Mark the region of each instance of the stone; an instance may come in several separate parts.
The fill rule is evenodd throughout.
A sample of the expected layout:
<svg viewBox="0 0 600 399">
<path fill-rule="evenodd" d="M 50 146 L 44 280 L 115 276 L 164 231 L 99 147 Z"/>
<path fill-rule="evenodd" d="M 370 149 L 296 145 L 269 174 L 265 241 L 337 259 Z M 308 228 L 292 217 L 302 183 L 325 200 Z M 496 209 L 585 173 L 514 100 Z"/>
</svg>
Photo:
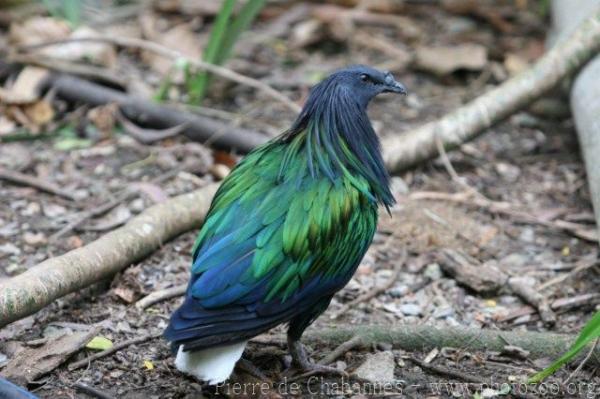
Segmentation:
<svg viewBox="0 0 600 399">
<path fill-rule="evenodd" d="M 394 354 L 390 351 L 384 351 L 372 354 L 368 354 L 366 360 L 355 370 L 355 375 L 366 380 L 376 383 L 390 383 L 394 381 L 394 371 L 395 365 Z"/>
<path fill-rule="evenodd" d="M 420 306 L 416 304 L 404 304 L 399 307 L 400 312 L 406 316 L 416 316 L 420 315 L 422 311 Z"/>
</svg>

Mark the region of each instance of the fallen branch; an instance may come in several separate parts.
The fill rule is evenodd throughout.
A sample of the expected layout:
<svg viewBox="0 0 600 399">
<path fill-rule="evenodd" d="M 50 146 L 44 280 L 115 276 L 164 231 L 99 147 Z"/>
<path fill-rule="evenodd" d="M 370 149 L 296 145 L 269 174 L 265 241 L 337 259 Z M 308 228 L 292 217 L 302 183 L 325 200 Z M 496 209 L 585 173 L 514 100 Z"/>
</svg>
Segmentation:
<svg viewBox="0 0 600 399">
<path fill-rule="evenodd" d="M 213 119 L 196 115 L 169 107 L 159 105 L 153 102 L 93 83 L 73 76 L 63 75 L 56 75 L 46 83 L 47 88 L 52 88 L 59 97 L 72 102 L 83 102 L 93 106 L 97 106 L 113 103 L 118 104 L 121 113 L 129 119 L 142 125 L 151 126 L 156 129 L 171 128 L 177 126 L 184 125 L 183 134 L 193 141 L 203 142 L 210 141 L 214 147 L 224 149 L 236 149 L 243 152 L 247 152 L 267 141 L 268 137 L 256 132 L 234 127 Z"/>
<path fill-rule="evenodd" d="M 82 247 L 60 256 L 49 259 L 19 275 L 0 283 L 0 328 L 11 322 L 36 312 L 56 299 L 107 278 L 133 263 L 142 259 L 157 249 L 165 242 L 182 233 L 200 225 L 218 185 L 212 184 L 196 191 L 173 198 L 149 208 L 123 226 Z"/>
<path fill-rule="evenodd" d="M 152 52 L 158 55 L 174 61 L 179 59 L 183 60 L 194 67 L 214 74 L 226 79 L 254 88 L 264 93 L 285 105 L 294 112 L 300 112 L 300 106 L 293 102 L 288 98 L 268 85 L 260 81 L 238 73 L 227 68 L 199 60 L 188 58 L 178 51 L 164 46 L 158 43 L 142 39 L 121 37 L 103 36 L 96 37 L 71 38 L 36 44 L 19 48 L 20 51 L 29 51 L 50 46 L 78 42 L 102 42 L 116 45 L 121 47 L 136 48 Z"/>
<path fill-rule="evenodd" d="M 328 354 L 319 361 L 319 364 L 326 365 L 333 363 L 338 358 L 345 354 L 349 351 L 357 347 L 362 346 L 362 339 L 360 336 L 356 336 L 341 344 Z"/>
<path fill-rule="evenodd" d="M 32 187 L 44 192 L 52 194 L 72 201 L 76 198 L 71 193 L 48 182 L 39 179 L 33 176 L 31 176 L 15 171 L 13 171 L 0 167 L 0 180 L 5 180 L 17 184 Z"/>
<path fill-rule="evenodd" d="M 409 132 L 386 138 L 383 142 L 384 157 L 388 171 L 397 172 L 439 155 L 436 143 L 436 136 L 439 137 L 446 149 L 454 148 L 476 137 L 488 128 L 528 105 L 548 92 L 584 65 L 600 51 L 600 11 L 582 23 L 579 27 L 568 39 L 550 50 L 530 69 L 506 82 L 464 106 L 448 114 L 439 120 L 431 122 Z"/>
<path fill-rule="evenodd" d="M 491 264 L 481 264 L 476 260 L 461 252 L 453 249 L 446 248 L 441 251 L 440 258 L 440 265 L 443 271 L 451 276 L 459 283 L 470 288 L 478 293 L 491 294 L 496 294 L 504 289 L 518 296 L 527 303 L 533 306 L 538 312 L 546 325 L 554 325 L 557 319 L 546 298 L 542 295 L 533 286 L 529 285 L 520 277 L 510 277 L 503 271 Z"/>
<path fill-rule="evenodd" d="M 188 284 L 183 284 L 177 286 L 171 287 L 166 289 L 153 292 L 136 302 L 135 307 L 140 310 L 143 310 L 161 301 L 180 296 L 184 295 L 187 289 Z"/>
<path fill-rule="evenodd" d="M 427 351 L 441 347 L 462 348 L 470 352 L 483 351 L 502 352 L 509 342 L 511 346 L 517 346 L 529 352 L 532 359 L 547 358 L 553 358 L 562 355 L 576 339 L 575 335 L 525 331 L 504 331 L 461 327 L 422 325 L 358 325 L 354 326 L 345 324 L 328 327 L 310 328 L 301 340 L 306 344 L 335 346 L 340 345 L 356 337 L 360 337 L 362 345 L 367 346 L 384 343 L 390 344 L 396 348 L 408 351 Z M 600 366 L 600 348 L 595 348 L 594 355 L 588 360 L 588 365 Z M 283 344 L 286 339 L 285 335 L 268 336 L 270 342 Z M 588 351 L 593 345 L 588 345 Z M 579 359 L 584 358 L 582 353 Z"/>
</svg>

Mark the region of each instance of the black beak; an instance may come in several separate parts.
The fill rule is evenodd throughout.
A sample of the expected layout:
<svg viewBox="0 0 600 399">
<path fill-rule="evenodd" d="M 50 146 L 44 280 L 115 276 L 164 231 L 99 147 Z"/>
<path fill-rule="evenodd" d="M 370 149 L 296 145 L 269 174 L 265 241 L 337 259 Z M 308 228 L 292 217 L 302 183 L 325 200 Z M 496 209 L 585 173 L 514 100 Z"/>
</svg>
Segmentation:
<svg viewBox="0 0 600 399">
<path fill-rule="evenodd" d="M 405 87 L 400 83 L 394 80 L 393 82 L 389 83 L 386 84 L 385 92 L 389 92 L 398 93 L 403 95 L 407 95 L 407 91 Z"/>
<path fill-rule="evenodd" d="M 405 95 L 407 94 L 407 91 L 405 87 L 400 83 L 394 79 L 391 73 L 387 72 L 385 74 L 385 87 L 384 92 L 388 92 L 397 93 Z"/>
</svg>

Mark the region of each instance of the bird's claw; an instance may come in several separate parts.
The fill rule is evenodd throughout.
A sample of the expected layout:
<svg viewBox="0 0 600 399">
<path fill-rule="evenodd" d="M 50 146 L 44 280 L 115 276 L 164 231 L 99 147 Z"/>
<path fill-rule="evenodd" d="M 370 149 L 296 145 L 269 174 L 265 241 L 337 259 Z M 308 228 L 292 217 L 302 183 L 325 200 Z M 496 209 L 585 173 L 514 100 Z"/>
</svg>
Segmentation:
<svg viewBox="0 0 600 399">
<path fill-rule="evenodd" d="M 293 379 L 298 379 L 308 377 L 317 374 L 335 375 L 345 377 L 349 377 L 346 372 L 335 367 L 313 363 L 309 360 L 304 347 L 299 341 L 289 342 L 289 348 L 292 359 L 292 365 L 301 370 L 302 374 L 298 375 Z"/>
</svg>

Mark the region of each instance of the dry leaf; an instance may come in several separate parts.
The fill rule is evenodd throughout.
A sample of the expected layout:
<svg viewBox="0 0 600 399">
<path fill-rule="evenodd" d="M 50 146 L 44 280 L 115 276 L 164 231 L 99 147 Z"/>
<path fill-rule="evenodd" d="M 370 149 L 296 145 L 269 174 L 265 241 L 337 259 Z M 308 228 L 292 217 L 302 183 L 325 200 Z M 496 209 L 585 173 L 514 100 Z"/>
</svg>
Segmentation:
<svg viewBox="0 0 600 399">
<path fill-rule="evenodd" d="M 108 67 L 112 67 L 116 64 L 117 54 L 114 45 L 107 43 L 75 42 L 70 43 L 66 43 L 45 48 L 40 50 L 41 53 L 47 56 L 69 61 L 86 61 L 94 64 Z M 100 33 L 88 27 L 80 27 L 68 37 L 74 39 L 100 36 Z"/>
<path fill-rule="evenodd" d="M 290 41 L 293 47 L 298 48 L 302 48 L 316 43 L 320 41 L 324 38 L 325 31 L 323 22 L 316 19 L 309 19 L 296 24 L 292 29 Z"/>
<path fill-rule="evenodd" d="M 98 130 L 104 138 L 110 137 L 112 134 L 115 126 L 116 120 L 116 115 L 118 108 L 117 104 L 113 103 L 96 107 L 89 110 L 87 114 L 87 118 Z"/>
<path fill-rule="evenodd" d="M 146 369 L 147 370 L 153 370 L 155 367 L 152 361 L 148 360 L 144 360 L 144 366 Z"/>
<path fill-rule="evenodd" d="M 183 55 L 191 59 L 201 59 L 203 46 L 199 39 L 199 35 L 193 32 L 189 25 L 181 24 L 176 26 L 164 33 L 160 33 L 155 31 L 148 32 L 146 28 L 144 33 L 151 39 L 171 49 L 179 52 Z M 173 64 L 176 60 L 166 58 L 150 52 L 143 52 L 144 59 L 149 62 L 152 68 L 160 74 L 165 75 L 169 72 Z M 183 73 L 179 73 L 172 77 L 175 82 L 181 82 L 183 78 Z"/>
<path fill-rule="evenodd" d="M 15 132 L 17 127 L 15 123 L 4 116 L 0 114 L 0 137 L 2 136 L 9 135 Z"/>
<path fill-rule="evenodd" d="M 23 108 L 24 113 L 28 118 L 30 123 L 38 127 L 45 125 L 53 120 L 55 115 L 54 111 L 51 105 L 48 101 L 44 100 L 40 100 L 32 104 L 26 105 Z"/>
<path fill-rule="evenodd" d="M 18 383 L 24 384 L 37 379 L 43 375 L 52 371 L 63 363 L 66 359 L 86 345 L 97 332 L 97 328 L 92 328 L 87 331 L 79 331 L 69 334 L 65 334 L 52 338 L 45 342 L 41 347 L 27 348 L 17 353 L 14 358 L 10 359 L 8 363 L 3 370 L 3 377 L 10 379 Z"/>
<path fill-rule="evenodd" d="M 483 46 L 476 44 L 463 44 L 465 45 L 451 46 L 420 47 L 416 49 L 415 64 L 417 68 L 427 71 L 439 76 L 447 75 L 461 69 L 474 71 L 478 71 L 484 68 L 487 63 L 487 49 Z"/>
<path fill-rule="evenodd" d="M 505 56 L 504 65 L 506 69 L 510 76 L 514 76 L 528 69 L 529 65 L 527 61 L 523 58 L 515 54 L 510 53 Z"/>
<path fill-rule="evenodd" d="M 0 88 L 0 101 L 7 104 L 23 104 L 35 102 L 39 97 L 39 88 L 42 82 L 49 76 L 49 72 L 47 69 L 31 66 L 27 66 L 21 71 L 13 84 L 8 88 Z"/>
<path fill-rule="evenodd" d="M 138 296 L 136 292 L 132 289 L 128 287 L 117 287 L 113 289 L 113 293 L 125 302 L 130 304 L 131 303 L 135 302 Z"/>
<path fill-rule="evenodd" d="M 38 44 L 44 42 L 65 39 L 70 35 L 71 30 L 66 22 L 56 19 L 48 17 L 34 17 L 20 23 L 15 23 L 11 24 L 9 32 L 9 39 L 10 43 L 16 46 L 25 46 Z"/>
</svg>

